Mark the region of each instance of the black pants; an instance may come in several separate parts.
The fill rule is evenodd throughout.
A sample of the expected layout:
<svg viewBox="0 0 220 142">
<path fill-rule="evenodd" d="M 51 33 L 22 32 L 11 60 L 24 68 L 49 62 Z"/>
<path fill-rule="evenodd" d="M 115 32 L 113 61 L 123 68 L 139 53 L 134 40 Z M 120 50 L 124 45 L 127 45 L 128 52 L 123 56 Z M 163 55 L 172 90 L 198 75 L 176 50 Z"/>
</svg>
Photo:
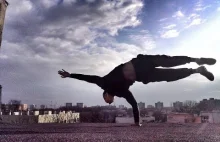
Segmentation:
<svg viewBox="0 0 220 142">
<path fill-rule="evenodd" d="M 177 56 L 157 55 L 145 55 L 139 54 L 136 58 L 132 60 L 133 64 L 134 64 L 137 76 L 137 81 L 142 82 L 145 84 L 150 82 L 154 82 L 167 81 L 167 82 L 176 81 L 187 77 L 194 73 L 194 70 L 192 69 L 183 68 L 177 69 L 169 69 L 155 68 L 158 67 L 173 67 L 186 64 L 192 62 L 194 58 L 189 57 L 185 56 Z"/>
</svg>

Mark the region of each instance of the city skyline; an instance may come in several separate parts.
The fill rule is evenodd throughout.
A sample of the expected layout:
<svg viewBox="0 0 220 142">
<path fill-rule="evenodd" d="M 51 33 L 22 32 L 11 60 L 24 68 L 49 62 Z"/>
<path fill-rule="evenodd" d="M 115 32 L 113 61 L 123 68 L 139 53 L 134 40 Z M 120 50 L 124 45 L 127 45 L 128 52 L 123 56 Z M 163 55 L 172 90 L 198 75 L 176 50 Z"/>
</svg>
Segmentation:
<svg viewBox="0 0 220 142">
<path fill-rule="evenodd" d="M 53 105 L 52 101 L 50 105 L 44 104 L 40 104 L 36 105 L 36 103 L 34 104 L 30 104 L 23 102 L 22 101 L 23 100 L 18 100 L 22 102 L 20 103 L 23 104 L 27 104 L 29 109 L 30 108 L 32 107 L 30 106 L 34 106 L 34 107 L 39 109 L 40 107 L 41 109 L 43 105 L 45 109 L 46 108 L 51 108 L 68 107 L 75 107 L 79 105 L 77 104 L 82 104 L 84 108 L 85 107 L 89 107 L 102 106 L 114 106 L 118 108 L 124 108 L 124 107 L 128 108 L 132 108 L 131 106 L 127 105 L 127 106 L 122 104 L 114 105 L 115 104 L 107 105 L 109 104 L 104 105 L 100 105 L 96 104 L 89 106 L 82 102 L 78 102 L 74 104 L 75 103 L 69 102 L 67 102 L 61 105 L 55 105 L 57 104 L 56 101 Z M 212 101 L 216 100 L 220 102 L 220 99 L 214 98 L 203 98 L 203 99 L 198 101 L 192 100 L 179 101 L 177 100 L 173 102 L 172 103 L 171 101 L 169 106 L 164 105 L 164 103 L 160 101 L 157 101 L 154 105 L 152 104 L 146 104 L 146 103 L 141 101 L 139 102 L 138 103 L 139 109 L 141 109 L 140 106 L 143 108 L 149 108 L 147 107 L 152 106 L 154 108 L 158 109 L 170 107 L 176 108 L 177 107 L 181 107 L 185 104 L 183 103 L 187 103 L 187 101 L 191 101 L 198 104 L 199 103 L 203 102 L 204 101 Z M 159 105 L 162 105 L 158 108 L 157 106 L 159 102 Z M 3 102 L 2 104 L 9 104 L 5 102 L 5 103 Z"/>
<path fill-rule="evenodd" d="M 211 57 L 217 59 L 217 63 L 213 66 L 207 66 L 207 69 L 211 71 L 215 76 L 215 81 L 210 82 L 204 77 L 197 74 L 176 82 L 170 82 L 150 83 L 146 85 L 140 83 L 136 83 L 130 88 L 137 102 L 143 101 L 147 104 L 153 104 L 159 101 L 164 102 L 165 107 L 176 100 L 183 101 L 188 99 L 197 101 L 203 98 L 219 98 L 219 87 L 220 81 L 219 62 L 220 42 L 218 38 L 220 35 L 220 9 L 220 2 L 216 0 L 211 1 L 207 0 L 196 0 L 192 2 L 191 0 L 179 1 L 174 0 L 154 1 L 131 0 L 125 1 L 114 1 L 102 0 L 98 1 L 86 0 L 70 0 L 66 1 L 62 0 L 52 1 L 45 0 L 39 1 L 26 0 L 14 1 L 11 0 L 6 12 L 2 44 L 0 51 L 0 83 L 3 87 L 2 92 L 2 101 L 6 102 L 12 99 L 17 99 L 22 98 L 25 102 L 41 104 L 50 104 L 51 100 L 59 105 L 69 101 L 74 103 L 79 102 L 83 102 L 89 106 L 93 104 L 106 105 L 102 95 L 103 91 L 96 85 L 73 79 L 63 79 L 57 74 L 58 70 L 64 69 L 72 73 L 79 73 L 97 75 L 103 76 L 108 73 L 116 66 L 133 58 L 138 54 L 156 54 L 183 55 L 195 57 Z M 115 97 L 115 105 L 121 104 L 130 107 L 125 99 Z M 195 68 L 199 67 L 196 64 L 193 63 L 180 67 Z"/>
</svg>

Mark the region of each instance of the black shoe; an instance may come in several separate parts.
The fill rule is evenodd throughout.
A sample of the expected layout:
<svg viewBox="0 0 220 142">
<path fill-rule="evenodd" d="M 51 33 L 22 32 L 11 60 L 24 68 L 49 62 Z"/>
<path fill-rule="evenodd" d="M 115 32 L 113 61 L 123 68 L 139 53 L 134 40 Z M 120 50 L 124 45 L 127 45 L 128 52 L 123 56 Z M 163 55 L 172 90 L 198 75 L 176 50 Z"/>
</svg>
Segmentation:
<svg viewBox="0 0 220 142">
<path fill-rule="evenodd" d="M 199 73 L 204 76 L 211 81 L 215 80 L 214 79 L 214 75 L 210 72 L 203 66 L 202 66 L 198 68 L 197 69 L 198 73 Z"/>
<path fill-rule="evenodd" d="M 200 58 L 195 62 L 199 65 L 201 65 L 205 64 L 210 65 L 214 65 L 216 63 L 216 59 L 212 58 Z"/>
</svg>

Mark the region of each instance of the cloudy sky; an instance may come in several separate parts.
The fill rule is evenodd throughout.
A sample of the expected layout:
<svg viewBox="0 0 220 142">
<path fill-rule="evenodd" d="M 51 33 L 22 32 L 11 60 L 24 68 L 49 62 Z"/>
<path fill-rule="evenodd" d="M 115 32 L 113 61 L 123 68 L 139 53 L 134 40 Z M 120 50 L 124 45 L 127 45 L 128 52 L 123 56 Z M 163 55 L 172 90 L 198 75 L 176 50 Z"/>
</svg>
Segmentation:
<svg viewBox="0 0 220 142">
<path fill-rule="evenodd" d="M 10 4 L 7 9 L 3 34 L 2 46 L 0 50 L 0 83 L 3 87 L 3 102 L 7 102 L 11 99 L 20 99 L 23 103 L 40 105 L 43 104 L 60 106 L 67 102 L 84 102 L 87 106 L 102 105 L 106 105 L 102 97 L 102 91 L 98 86 L 81 81 L 72 79 L 62 79 L 57 73 L 59 69 L 64 69 L 72 73 L 77 73 L 97 75 L 103 76 L 108 73 L 116 66 L 131 59 L 139 54 L 154 54 L 185 55 L 195 57 L 212 57 L 219 60 L 220 44 L 220 1 L 216 0 L 146 0 L 142 1 L 138 0 L 36 0 L 7 0 Z M 198 101 L 204 98 L 214 97 L 219 99 L 220 89 L 220 63 L 218 62 L 213 66 L 206 67 L 215 74 L 215 81 L 210 82 L 201 75 L 193 75 L 180 81 L 170 83 L 164 82 L 145 85 L 141 83 L 135 83 L 130 89 L 136 98 L 137 102 L 143 101 L 148 105 L 160 101 L 164 102 L 165 106 L 170 106 L 170 103 L 175 101 L 194 100 Z M 115 98 L 115 105 L 123 104 L 129 107 L 129 104 L 122 98 Z M 194 62 L 180 67 L 198 68 Z"/>
</svg>

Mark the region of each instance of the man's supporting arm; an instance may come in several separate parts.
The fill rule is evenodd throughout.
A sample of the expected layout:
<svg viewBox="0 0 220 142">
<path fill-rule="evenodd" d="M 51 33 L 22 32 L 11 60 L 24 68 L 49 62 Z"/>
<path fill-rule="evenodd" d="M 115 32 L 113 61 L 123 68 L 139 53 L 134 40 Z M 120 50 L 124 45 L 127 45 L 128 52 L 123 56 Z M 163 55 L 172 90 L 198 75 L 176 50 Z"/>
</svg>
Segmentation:
<svg viewBox="0 0 220 142">
<path fill-rule="evenodd" d="M 91 83 L 97 84 L 98 86 L 103 87 L 103 83 L 104 83 L 102 78 L 98 76 L 94 75 L 89 75 L 79 74 L 71 73 L 70 76 L 70 78 L 72 78 L 84 81 Z"/>
<path fill-rule="evenodd" d="M 128 90 L 126 93 L 126 99 L 128 103 L 132 106 L 133 110 L 134 120 L 135 124 L 138 124 L 138 126 L 140 121 L 139 118 L 139 111 L 137 103 L 132 93 Z"/>
</svg>

